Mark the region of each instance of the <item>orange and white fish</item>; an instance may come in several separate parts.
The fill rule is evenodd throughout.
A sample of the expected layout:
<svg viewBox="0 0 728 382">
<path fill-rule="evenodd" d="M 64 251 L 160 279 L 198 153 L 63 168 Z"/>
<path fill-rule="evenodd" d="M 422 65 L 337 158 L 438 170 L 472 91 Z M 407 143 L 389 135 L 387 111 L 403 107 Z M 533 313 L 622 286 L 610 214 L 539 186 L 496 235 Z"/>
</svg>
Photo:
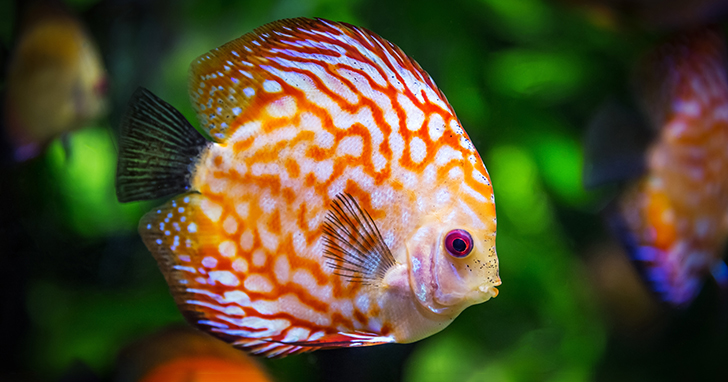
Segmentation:
<svg viewBox="0 0 728 382">
<path fill-rule="evenodd" d="M 122 125 L 116 192 L 121 201 L 143 200 L 184 193 L 143 217 L 139 229 L 148 248 L 154 254 L 176 300 L 188 320 L 207 331 L 253 353 L 278 356 L 323 348 L 413 342 L 442 330 L 466 308 L 494 297 L 500 284 L 495 246 L 496 220 L 492 183 L 479 155 L 446 100 L 429 75 L 395 45 L 360 27 L 319 19 L 300 18 L 273 22 L 203 55 L 193 62 L 189 89 L 201 126 L 213 141 L 207 141 L 171 106 L 144 89 L 136 91 Z"/>
<path fill-rule="evenodd" d="M 80 22 L 57 1 L 35 0 L 26 5 L 18 37 L 8 63 L 5 95 L 3 104 L 6 129 L 5 134 L 13 150 L 13 159 L 19 161 L 31 158 L 39 154 L 51 140 L 62 134 L 78 129 L 104 114 L 106 109 L 107 76 L 98 49 Z"/>
<path fill-rule="evenodd" d="M 724 40 L 716 30 L 702 29 L 683 34 L 659 47 L 642 62 L 638 74 L 638 82 L 643 109 L 656 136 L 647 148 L 643 166 L 645 174 L 630 186 L 618 201 L 612 223 L 630 254 L 642 267 L 647 281 L 666 303 L 676 307 L 685 307 L 698 295 L 706 275 L 712 275 L 725 288 L 728 277 L 722 255 L 728 232 L 728 85 L 726 78 L 726 52 Z"/>
<path fill-rule="evenodd" d="M 123 349 L 118 357 L 114 381 L 121 382 L 267 382 L 273 381 L 260 364 L 250 357 L 210 336 L 188 326 L 170 327 L 146 337 Z"/>
</svg>

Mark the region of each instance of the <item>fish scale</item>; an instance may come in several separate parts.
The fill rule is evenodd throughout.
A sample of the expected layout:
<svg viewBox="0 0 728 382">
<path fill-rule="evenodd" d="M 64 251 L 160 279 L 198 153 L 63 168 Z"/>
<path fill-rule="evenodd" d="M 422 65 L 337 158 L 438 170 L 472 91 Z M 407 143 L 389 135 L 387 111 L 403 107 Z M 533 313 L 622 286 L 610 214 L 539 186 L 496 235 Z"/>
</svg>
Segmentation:
<svg viewBox="0 0 728 382">
<path fill-rule="evenodd" d="M 189 191 L 143 217 L 139 231 L 158 261 L 178 304 L 191 322 L 237 346 L 271 357 L 329 347 L 371 345 L 392 342 L 411 342 L 440 330 L 467 306 L 498 294 L 493 285 L 499 285 L 494 245 L 496 220 L 493 194 L 487 170 L 444 96 L 421 67 L 393 44 L 361 28 L 320 19 L 294 19 L 271 23 L 200 57 L 192 65 L 189 91 L 201 126 L 215 141 L 204 146 L 189 176 Z M 451 280 L 450 273 L 436 274 L 442 245 L 432 239 L 441 235 L 433 226 L 456 224 L 472 227 L 478 234 L 477 248 L 485 257 L 471 268 L 480 270 L 473 291 L 460 291 L 460 283 L 451 289 L 417 291 L 410 284 L 425 286 Z M 474 272 L 458 262 L 459 272 Z M 429 271 L 419 265 L 431 261 Z M 434 298 L 442 301 L 427 305 Z"/>
</svg>

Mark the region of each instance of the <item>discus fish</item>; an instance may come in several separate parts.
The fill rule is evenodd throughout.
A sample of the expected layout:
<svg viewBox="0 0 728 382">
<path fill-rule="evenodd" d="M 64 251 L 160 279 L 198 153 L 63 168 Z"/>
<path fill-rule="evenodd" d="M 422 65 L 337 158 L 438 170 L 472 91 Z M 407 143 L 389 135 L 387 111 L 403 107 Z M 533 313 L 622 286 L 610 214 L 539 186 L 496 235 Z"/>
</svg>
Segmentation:
<svg viewBox="0 0 728 382">
<path fill-rule="evenodd" d="M 190 327 L 171 327 L 146 337 L 123 349 L 118 358 L 114 382 L 236 382 L 240 381 L 253 382 L 270 382 L 270 378 L 261 366 L 251 358 L 212 337 Z"/>
<path fill-rule="evenodd" d="M 37 155 L 55 138 L 63 134 L 80 128 L 104 114 L 106 107 L 107 76 L 98 50 L 80 22 L 56 1 L 33 1 L 24 13 L 18 37 L 8 63 L 5 95 L 3 103 L 6 129 L 5 134 L 13 149 L 13 159 L 17 161 L 27 160 Z"/>
<path fill-rule="evenodd" d="M 728 154 L 728 83 L 726 79 L 726 52 L 724 40 L 716 30 L 703 29 L 683 34 L 662 45 L 644 59 L 638 72 L 638 86 L 643 109 L 656 136 L 647 148 L 644 164 L 645 174 L 630 186 L 617 202 L 613 224 L 631 256 L 639 263 L 648 282 L 663 300 L 673 307 L 685 307 L 694 299 L 701 289 L 705 276 L 712 274 L 722 287 L 726 287 L 726 265 L 721 259 L 728 232 Z"/>
<path fill-rule="evenodd" d="M 325 348 L 413 342 L 442 330 L 467 307 L 497 296 L 500 282 L 495 246 L 496 220 L 492 183 L 479 155 L 448 102 L 427 73 L 395 45 L 360 27 L 319 19 L 297 18 L 270 23 L 203 55 L 192 63 L 189 90 L 201 127 L 213 141 L 206 140 L 174 108 L 143 88 L 135 92 L 121 127 L 120 154 L 117 173 L 117 195 L 122 202 L 182 194 L 144 216 L 138 227 L 145 243 L 155 257 L 181 310 L 191 323 L 252 353 L 279 356 Z"/>
</svg>

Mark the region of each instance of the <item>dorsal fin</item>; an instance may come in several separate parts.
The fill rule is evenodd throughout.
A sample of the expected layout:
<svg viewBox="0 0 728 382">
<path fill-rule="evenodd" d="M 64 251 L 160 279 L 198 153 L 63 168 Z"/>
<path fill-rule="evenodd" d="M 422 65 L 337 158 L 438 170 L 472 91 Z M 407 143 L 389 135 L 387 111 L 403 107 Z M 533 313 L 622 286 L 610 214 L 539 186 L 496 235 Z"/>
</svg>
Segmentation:
<svg viewBox="0 0 728 382">
<path fill-rule="evenodd" d="M 376 91 L 394 90 L 407 96 L 415 103 L 431 103 L 451 113 L 450 106 L 429 75 L 413 60 L 394 45 L 371 32 L 348 24 L 318 19 L 297 18 L 277 21 L 263 26 L 201 56 L 192 63 L 190 75 L 189 92 L 202 129 L 220 143 L 235 134 L 236 128 L 256 118 L 261 108 L 249 107 L 253 105 L 265 105 L 273 98 L 287 92 L 302 92 L 313 102 L 322 91 L 337 101 L 354 105 L 361 100 L 356 82 L 364 79 Z"/>
</svg>

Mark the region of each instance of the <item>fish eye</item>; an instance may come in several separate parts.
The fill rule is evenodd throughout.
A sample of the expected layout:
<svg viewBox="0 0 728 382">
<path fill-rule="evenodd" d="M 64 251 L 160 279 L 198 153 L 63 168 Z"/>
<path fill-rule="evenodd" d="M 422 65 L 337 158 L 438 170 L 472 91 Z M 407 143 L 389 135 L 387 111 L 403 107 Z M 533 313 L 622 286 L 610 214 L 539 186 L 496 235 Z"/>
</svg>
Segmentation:
<svg viewBox="0 0 728 382">
<path fill-rule="evenodd" d="M 445 238 L 445 247 L 452 256 L 459 258 L 465 257 L 473 250 L 473 241 L 471 235 L 467 231 L 460 229 L 455 229 L 448 233 Z"/>
</svg>

